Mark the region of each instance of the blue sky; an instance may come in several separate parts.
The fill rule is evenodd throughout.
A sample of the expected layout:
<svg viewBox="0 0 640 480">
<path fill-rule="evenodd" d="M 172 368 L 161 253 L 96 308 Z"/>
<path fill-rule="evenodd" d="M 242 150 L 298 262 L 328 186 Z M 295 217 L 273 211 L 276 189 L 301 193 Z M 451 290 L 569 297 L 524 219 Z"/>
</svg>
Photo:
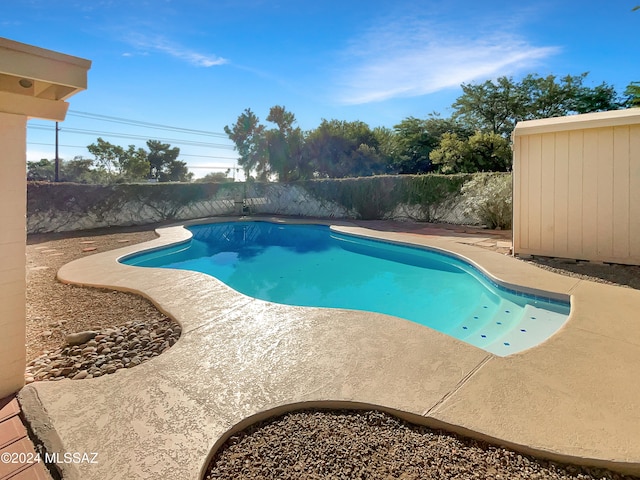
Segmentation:
<svg viewBox="0 0 640 480">
<path fill-rule="evenodd" d="M 313 2 L 285 0 L 24 0 L 0 3 L 0 36 L 92 60 L 88 90 L 70 98 L 70 112 L 60 130 L 60 157 L 68 159 L 89 153 L 82 147 L 94 142 L 98 134 L 74 132 L 78 130 L 101 133 L 103 138 L 115 144 L 144 146 L 144 140 L 110 135 L 115 134 L 171 140 L 197 177 L 211 171 L 203 167 L 232 167 L 236 155 L 229 140 L 220 135 L 205 136 L 94 119 L 79 112 L 221 134 L 245 108 L 250 108 L 263 120 L 272 105 L 283 105 L 295 114 L 301 129 L 315 129 L 322 119 L 361 120 L 372 126 L 392 126 L 409 116 L 424 118 L 433 111 L 450 116 L 450 106 L 461 93 L 460 84 L 482 81 L 504 75 L 519 78 L 529 73 L 564 75 L 590 72 L 586 84 L 595 85 L 605 81 L 621 91 L 632 81 L 640 81 L 640 11 L 630 11 L 640 0 L 587 1 L 561 0 L 520 1 L 320 0 Z M 53 123 L 32 119 L 29 129 L 28 160 L 53 157 Z"/>
</svg>

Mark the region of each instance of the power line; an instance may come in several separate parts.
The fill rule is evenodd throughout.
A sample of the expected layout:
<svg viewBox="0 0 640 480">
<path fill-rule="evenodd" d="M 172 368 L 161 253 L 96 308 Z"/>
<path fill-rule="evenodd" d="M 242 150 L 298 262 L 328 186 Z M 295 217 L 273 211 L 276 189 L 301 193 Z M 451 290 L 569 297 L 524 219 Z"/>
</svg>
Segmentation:
<svg viewBox="0 0 640 480">
<path fill-rule="evenodd" d="M 185 157 L 206 158 L 217 159 L 232 160 L 237 161 L 239 157 L 231 157 L 217 156 L 203 155 L 185 154 L 181 153 L 179 157 Z M 53 147 L 53 145 L 49 143 L 39 142 L 27 142 L 27 145 L 40 145 Z M 58 146 L 68 148 L 86 149 L 86 146 L 72 145 L 65 145 L 61 144 Z"/>
<path fill-rule="evenodd" d="M 202 155 L 186 154 L 182 154 L 181 152 L 180 157 L 191 157 L 204 158 L 225 159 L 237 161 L 239 157 L 232 157 L 214 156 Z"/>
<path fill-rule="evenodd" d="M 149 137 L 145 136 L 111 132 L 103 132 L 92 130 L 65 128 L 60 131 L 71 133 L 94 136 L 97 135 L 100 137 L 104 136 L 109 137 L 122 138 L 136 140 L 149 140 Z M 172 143 L 193 146 L 198 146 L 202 147 L 226 149 L 232 150 L 236 148 L 231 145 L 201 142 L 177 139 L 155 138 L 155 140 Z M 40 125 L 30 125 L 29 128 L 40 130 L 44 130 L 51 131 L 51 127 Z"/>
<path fill-rule="evenodd" d="M 214 132 L 165 125 L 111 116 L 90 113 L 72 110 L 68 110 L 68 115 L 85 118 L 114 123 L 138 126 L 157 129 L 179 132 L 197 135 L 209 136 L 223 138 L 228 138 L 228 135 L 224 133 Z"/>
<path fill-rule="evenodd" d="M 228 170 L 237 169 L 235 170 L 240 170 L 240 168 L 239 167 L 235 167 L 209 166 L 191 165 L 187 165 L 188 168 L 197 169 L 211 169 Z"/>
</svg>

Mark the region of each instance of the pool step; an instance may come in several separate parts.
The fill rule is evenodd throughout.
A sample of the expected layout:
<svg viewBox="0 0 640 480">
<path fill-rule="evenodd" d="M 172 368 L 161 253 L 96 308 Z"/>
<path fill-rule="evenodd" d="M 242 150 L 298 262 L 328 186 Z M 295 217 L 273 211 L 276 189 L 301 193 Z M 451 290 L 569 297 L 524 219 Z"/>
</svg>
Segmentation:
<svg viewBox="0 0 640 480">
<path fill-rule="evenodd" d="M 523 314 L 519 322 L 501 336 L 490 343 L 481 347 L 497 355 L 503 356 L 524 350 L 537 345 L 547 339 L 557 331 L 566 320 L 566 316 L 547 309 L 540 308 L 533 305 L 525 305 Z"/>
<path fill-rule="evenodd" d="M 479 310 L 477 315 L 473 315 L 462 327 L 465 332 L 457 337 L 475 346 L 486 349 L 486 346 L 493 343 L 517 326 L 521 320 L 523 313 L 522 309 L 510 301 L 503 299 L 499 304 L 492 309 L 491 308 Z"/>
</svg>

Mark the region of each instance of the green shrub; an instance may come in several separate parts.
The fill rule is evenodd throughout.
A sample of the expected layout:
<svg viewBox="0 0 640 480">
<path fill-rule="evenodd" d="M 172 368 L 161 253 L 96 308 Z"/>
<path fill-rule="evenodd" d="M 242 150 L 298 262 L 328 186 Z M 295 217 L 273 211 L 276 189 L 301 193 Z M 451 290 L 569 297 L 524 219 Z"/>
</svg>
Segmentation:
<svg viewBox="0 0 640 480">
<path fill-rule="evenodd" d="M 422 218 L 431 221 L 430 212 L 458 195 L 462 184 L 471 176 L 466 174 L 454 175 L 444 175 L 429 174 L 425 175 L 384 175 L 354 178 L 311 180 L 297 183 L 317 198 L 334 202 L 356 213 L 360 219 L 382 219 L 389 214 L 401 203 L 419 206 L 423 214 Z"/>
<path fill-rule="evenodd" d="M 461 187 L 463 198 L 463 208 L 467 214 L 473 215 L 489 228 L 511 229 L 512 219 L 512 174 L 496 173 L 486 173 L 475 175 Z"/>
<path fill-rule="evenodd" d="M 384 176 L 332 179 L 321 179 L 301 182 L 297 183 L 318 199 L 335 202 L 350 211 L 354 211 L 360 219 L 370 220 L 383 218 L 386 213 L 393 209 L 398 202 L 398 193 L 397 184 L 402 180 L 397 176 Z"/>
<path fill-rule="evenodd" d="M 218 190 L 225 188 L 231 184 L 199 184 L 177 183 L 141 184 L 118 184 L 106 185 L 40 182 L 27 182 L 27 215 L 45 212 L 62 212 L 75 214 L 79 216 L 94 215 L 99 221 L 111 216 L 112 212 L 120 212 L 129 202 L 144 205 L 157 213 L 161 220 L 173 220 L 181 209 L 189 205 L 215 196 Z"/>
</svg>

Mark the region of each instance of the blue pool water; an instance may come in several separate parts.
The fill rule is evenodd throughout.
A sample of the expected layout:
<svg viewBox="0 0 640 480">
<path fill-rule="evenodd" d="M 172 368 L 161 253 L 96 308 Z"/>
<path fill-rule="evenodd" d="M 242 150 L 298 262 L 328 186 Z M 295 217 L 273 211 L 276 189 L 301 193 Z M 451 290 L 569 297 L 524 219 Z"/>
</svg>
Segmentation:
<svg viewBox="0 0 640 480">
<path fill-rule="evenodd" d="M 543 298 L 529 296 L 499 287 L 470 265 L 456 258 L 424 249 L 402 246 L 333 232 L 327 226 L 307 225 L 284 225 L 265 222 L 230 222 L 189 227 L 194 235 L 189 242 L 127 257 L 121 261 L 129 265 L 191 270 L 205 273 L 217 278 L 235 290 L 252 297 L 272 302 L 293 305 L 352 309 L 382 313 L 406 319 L 434 329 L 499 355 L 506 355 L 534 346 L 549 337 L 567 320 L 569 304 Z"/>
</svg>

